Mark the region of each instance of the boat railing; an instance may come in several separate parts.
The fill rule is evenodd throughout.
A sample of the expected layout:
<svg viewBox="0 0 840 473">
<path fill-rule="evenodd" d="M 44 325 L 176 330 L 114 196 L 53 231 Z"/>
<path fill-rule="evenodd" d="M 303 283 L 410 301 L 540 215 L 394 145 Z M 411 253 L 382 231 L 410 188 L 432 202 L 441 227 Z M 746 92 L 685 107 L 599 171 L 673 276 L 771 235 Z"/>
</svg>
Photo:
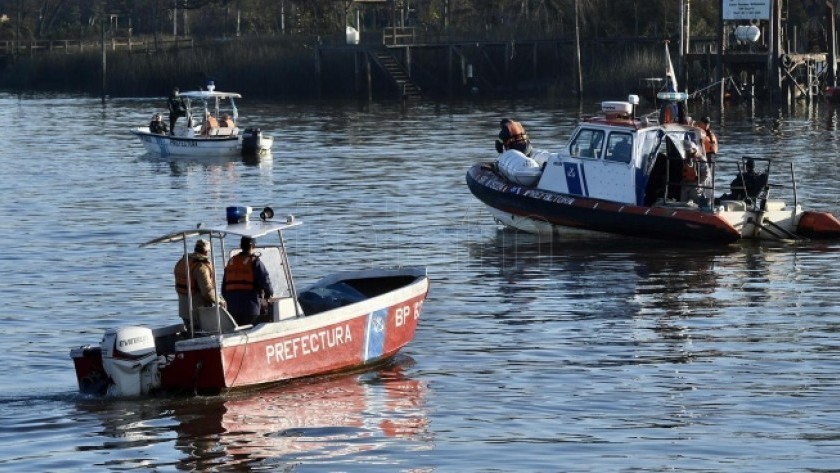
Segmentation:
<svg viewBox="0 0 840 473">
<path fill-rule="evenodd" d="M 666 176 L 665 180 L 668 184 L 657 197 L 655 206 L 699 208 L 711 210 L 722 205 L 728 210 L 779 210 L 786 207 L 784 201 L 791 198 L 795 210 L 798 205 L 798 201 L 795 174 L 793 164 L 789 162 L 789 178 L 771 179 L 780 175 L 771 174 L 772 162 L 771 158 L 761 158 L 745 156 L 737 159 L 729 159 L 719 155 L 707 162 L 711 177 L 709 186 L 698 182 L 692 183 L 681 182 L 681 176 L 672 174 L 670 166 L 666 168 Z M 758 190 L 750 195 L 747 190 L 748 185 L 743 181 L 739 187 L 737 180 L 746 170 L 747 161 L 752 161 L 758 175 L 763 177 L 763 182 Z M 683 201 L 685 188 L 696 189 L 701 198 L 687 202 Z M 776 197 L 771 200 L 771 193 Z M 679 161 L 682 159 L 670 158 Z M 743 201 L 742 205 L 736 204 Z"/>
<path fill-rule="evenodd" d="M 718 157 L 713 164 L 716 170 L 720 169 L 722 171 L 719 184 L 724 196 L 742 193 L 746 194 L 748 185 L 743 180 L 739 186 L 737 180 L 746 170 L 747 162 L 752 161 L 757 174 L 764 180 L 759 191 L 752 195 L 748 195 L 743 199 L 749 208 L 756 210 L 765 210 L 778 209 L 786 199 L 792 203 L 792 210 L 798 208 L 798 199 L 796 179 L 793 163 L 787 163 L 787 167 L 770 158 L 744 156 L 734 159 L 728 159 L 724 157 Z M 788 172 L 772 173 L 773 168 L 788 167 Z"/>
</svg>

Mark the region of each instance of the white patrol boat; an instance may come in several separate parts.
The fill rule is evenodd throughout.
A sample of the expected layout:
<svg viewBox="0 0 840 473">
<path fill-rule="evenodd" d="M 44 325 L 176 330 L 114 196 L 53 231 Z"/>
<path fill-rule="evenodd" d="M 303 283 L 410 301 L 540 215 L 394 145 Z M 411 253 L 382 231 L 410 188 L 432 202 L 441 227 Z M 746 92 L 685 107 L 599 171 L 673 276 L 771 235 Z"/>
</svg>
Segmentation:
<svg viewBox="0 0 840 473">
<path fill-rule="evenodd" d="M 166 157 L 172 156 L 183 157 L 257 155 L 269 152 L 273 144 L 273 137 L 265 134 L 258 128 L 247 128 L 243 130 L 238 126 L 239 114 L 234 100 L 242 97 L 239 93 L 216 91 L 214 83 L 210 80 L 206 90 L 186 91 L 179 94 L 186 106 L 186 117 L 179 118 L 174 130 L 169 130 L 169 134 L 153 132 L 146 126 L 132 128 L 130 132 L 137 136 L 147 151 Z M 219 126 L 223 115 L 230 115 L 234 126 Z M 168 123 L 168 114 L 163 114 L 163 121 Z"/>
<path fill-rule="evenodd" d="M 99 344 L 78 347 L 71 350 L 80 392 L 118 397 L 145 396 L 159 393 L 180 394 L 211 393 L 364 367 L 389 359 L 413 339 L 423 303 L 430 288 L 425 267 L 386 268 L 345 271 L 329 275 L 298 292 L 286 252 L 283 231 L 302 224 L 298 219 L 273 220 L 274 212 L 268 206 L 261 212 L 259 220 L 250 220 L 251 207 L 236 206 L 227 208 L 227 223 L 216 226 L 191 226 L 146 242 L 143 246 L 174 242 L 182 243 L 184 258 L 188 256 L 188 239 L 209 238 L 210 258 L 218 272 L 239 249 L 226 252 L 225 239 L 260 238 L 256 253 L 268 271 L 273 292 L 266 312 L 252 325 L 240 325 L 227 309 L 219 305 L 193 308 L 192 285 L 187 284 L 191 319 L 186 326 L 182 323 L 157 327 L 131 326 L 107 329 Z M 173 321 L 178 320 L 178 301 L 173 299 L 173 310 L 161 315 Z"/>
<path fill-rule="evenodd" d="M 756 194 L 742 200 L 726 195 L 715 198 L 714 176 L 723 169 L 724 160 L 719 157 L 713 161 L 703 154 L 702 129 L 687 123 L 684 106 L 688 94 L 677 92 L 661 92 L 658 97 L 667 102 L 658 119 L 637 118 L 634 113 L 639 98 L 632 94 L 626 102 L 603 102 L 601 116 L 584 119 L 573 132 L 569 141 L 556 152 L 536 152 L 532 158 L 508 149 L 496 161 L 474 164 L 467 173 L 466 180 L 472 193 L 487 206 L 493 217 L 504 226 L 532 233 L 558 235 L 584 230 L 627 236 L 682 241 L 700 241 L 708 243 L 727 243 L 742 239 L 762 239 L 785 240 L 840 237 L 840 222 L 831 213 L 804 211 L 797 201 L 792 165 L 787 184 L 778 183 L 770 173 L 771 159 L 745 158 L 729 162 L 733 176 L 739 174 L 748 160 L 765 163 L 763 184 Z M 686 167 L 711 173 L 709 180 L 685 181 L 683 173 Z M 785 187 L 793 194 L 792 203 L 774 199 L 770 191 Z M 700 155 L 693 160 L 688 157 L 687 148 L 699 147 Z M 673 115 L 679 122 L 668 122 Z"/>
</svg>

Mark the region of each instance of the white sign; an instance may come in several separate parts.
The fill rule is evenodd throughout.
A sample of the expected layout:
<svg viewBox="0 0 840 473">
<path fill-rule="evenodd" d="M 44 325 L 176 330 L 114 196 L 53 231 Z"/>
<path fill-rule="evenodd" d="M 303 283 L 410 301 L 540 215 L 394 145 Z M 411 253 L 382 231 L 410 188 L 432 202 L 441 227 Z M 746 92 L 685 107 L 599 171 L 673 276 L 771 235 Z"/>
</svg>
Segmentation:
<svg viewBox="0 0 840 473">
<path fill-rule="evenodd" d="M 723 0 L 723 20 L 770 20 L 770 10 L 771 0 Z"/>
</svg>

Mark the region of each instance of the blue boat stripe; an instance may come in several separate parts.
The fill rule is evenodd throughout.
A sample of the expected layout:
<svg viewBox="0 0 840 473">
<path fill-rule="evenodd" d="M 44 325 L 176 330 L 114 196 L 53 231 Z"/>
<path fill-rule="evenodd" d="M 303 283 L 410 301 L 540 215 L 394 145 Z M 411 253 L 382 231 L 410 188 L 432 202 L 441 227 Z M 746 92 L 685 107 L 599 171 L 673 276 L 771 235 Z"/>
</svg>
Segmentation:
<svg viewBox="0 0 840 473">
<path fill-rule="evenodd" d="M 385 337 L 388 309 L 384 308 L 373 312 L 368 315 L 368 321 L 366 329 L 365 340 L 363 348 L 363 360 L 366 361 L 381 357 L 384 351 Z"/>
<path fill-rule="evenodd" d="M 581 189 L 580 168 L 578 164 L 574 163 L 563 163 L 568 193 L 574 195 L 583 195 L 583 190 Z"/>
<path fill-rule="evenodd" d="M 583 187 L 583 195 L 588 197 L 589 195 L 587 182 L 585 174 L 585 168 L 583 163 L 581 163 L 580 166 L 580 174 Z"/>
</svg>

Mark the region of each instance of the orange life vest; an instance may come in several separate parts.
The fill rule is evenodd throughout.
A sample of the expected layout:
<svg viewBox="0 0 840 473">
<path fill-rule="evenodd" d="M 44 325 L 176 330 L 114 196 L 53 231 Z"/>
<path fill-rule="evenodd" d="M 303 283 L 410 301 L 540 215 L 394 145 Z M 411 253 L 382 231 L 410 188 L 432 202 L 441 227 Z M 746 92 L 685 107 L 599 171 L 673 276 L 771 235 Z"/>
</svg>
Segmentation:
<svg viewBox="0 0 840 473">
<path fill-rule="evenodd" d="M 682 172 L 683 176 L 683 182 L 698 182 L 698 174 L 696 170 L 692 159 L 691 161 L 684 163 Z"/>
<path fill-rule="evenodd" d="M 223 282 L 223 289 L 226 291 L 253 291 L 257 288 L 255 287 L 254 266 L 257 260 L 256 256 L 239 253 L 231 258 L 225 270 L 225 274 Z"/>
<path fill-rule="evenodd" d="M 674 117 L 674 113 L 673 106 L 669 105 L 666 105 L 664 109 L 663 118 L 663 123 L 673 123 L 675 122 Z"/>
<path fill-rule="evenodd" d="M 527 141 L 527 136 L 525 132 L 524 127 L 519 122 L 513 121 L 508 121 L 505 125 L 508 137 L 503 144 L 506 149 L 511 145 L 515 143 L 521 143 Z"/>
<path fill-rule="evenodd" d="M 703 144 L 705 153 L 708 155 L 713 153 L 717 153 L 718 147 L 717 139 L 713 132 L 709 130 L 704 130 Z"/>
<path fill-rule="evenodd" d="M 181 258 L 176 264 L 174 271 L 176 290 L 179 294 L 188 294 L 187 283 L 187 266 L 185 263 L 185 258 Z M 194 276 L 201 265 L 207 264 L 209 268 L 209 261 L 197 260 L 190 259 L 189 271 L 191 278 L 191 291 L 193 294 L 197 294 L 199 290 L 196 280 Z"/>
</svg>

